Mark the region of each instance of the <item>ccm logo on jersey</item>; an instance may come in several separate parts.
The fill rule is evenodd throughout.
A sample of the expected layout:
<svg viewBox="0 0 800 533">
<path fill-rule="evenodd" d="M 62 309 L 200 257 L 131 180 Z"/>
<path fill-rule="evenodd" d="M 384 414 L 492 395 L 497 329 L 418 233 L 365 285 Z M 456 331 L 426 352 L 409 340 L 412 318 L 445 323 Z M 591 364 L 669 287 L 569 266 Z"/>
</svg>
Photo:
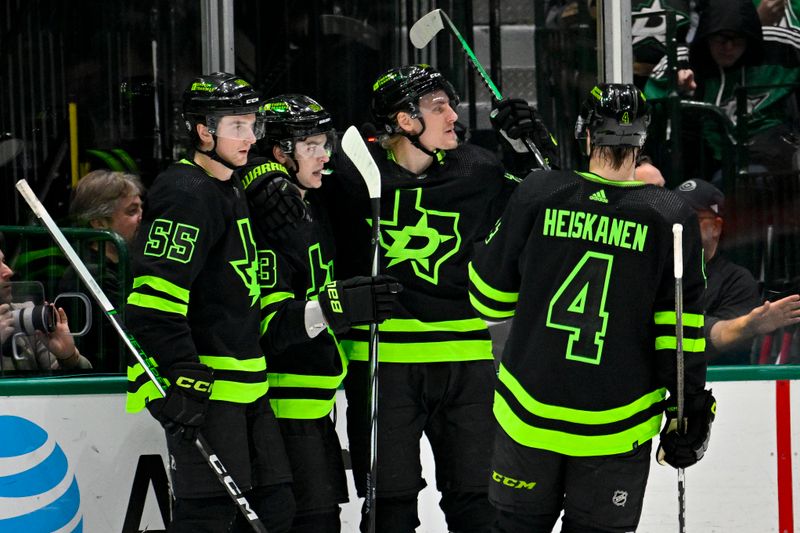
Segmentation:
<svg viewBox="0 0 800 533">
<path fill-rule="evenodd" d="M 212 383 L 205 381 L 197 380 L 184 376 L 180 376 L 175 383 L 178 386 L 189 389 L 193 389 L 202 392 L 210 392 L 212 387 Z"/>
<path fill-rule="evenodd" d="M 341 304 L 335 284 L 332 284 L 326 289 L 328 297 L 330 301 L 330 305 L 332 310 L 337 313 L 343 313 Z"/>
<path fill-rule="evenodd" d="M 493 471 L 492 474 L 492 479 L 497 482 L 514 489 L 525 489 L 532 490 L 535 486 L 537 482 L 529 482 L 508 477 Z"/>
</svg>

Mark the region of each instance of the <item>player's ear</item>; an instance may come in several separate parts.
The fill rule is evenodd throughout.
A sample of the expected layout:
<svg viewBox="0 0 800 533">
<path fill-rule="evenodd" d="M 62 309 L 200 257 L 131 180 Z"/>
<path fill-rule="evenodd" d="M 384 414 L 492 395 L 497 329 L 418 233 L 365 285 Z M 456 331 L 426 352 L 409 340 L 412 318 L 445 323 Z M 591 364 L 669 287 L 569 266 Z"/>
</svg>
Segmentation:
<svg viewBox="0 0 800 533">
<path fill-rule="evenodd" d="M 398 125 L 402 129 L 407 132 L 412 132 L 414 128 L 415 124 L 414 120 L 409 113 L 402 111 L 397 113 L 395 119 Z"/>
</svg>

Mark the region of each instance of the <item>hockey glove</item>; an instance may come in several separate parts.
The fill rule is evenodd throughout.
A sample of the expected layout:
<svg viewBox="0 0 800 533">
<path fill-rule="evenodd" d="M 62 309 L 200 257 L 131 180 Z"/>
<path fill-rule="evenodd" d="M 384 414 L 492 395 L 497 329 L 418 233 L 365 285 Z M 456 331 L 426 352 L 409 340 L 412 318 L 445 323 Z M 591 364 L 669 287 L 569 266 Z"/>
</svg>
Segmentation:
<svg viewBox="0 0 800 533">
<path fill-rule="evenodd" d="M 660 435 L 660 442 L 657 452 L 657 459 L 660 464 L 668 464 L 676 468 L 685 468 L 693 465 L 703 458 L 709 444 L 711 425 L 715 418 L 716 408 L 716 401 L 710 389 L 686 398 L 685 420 L 686 434 L 677 432 L 677 410 L 674 401 L 666 408 L 666 421 Z"/>
<path fill-rule="evenodd" d="M 243 181 L 251 213 L 251 218 L 254 224 L 265 237 L 275 239 L 281 239 L 287 236 L 287 232 L 299 222 L 308 219 L 308 213 L 299 188 L 284 177 L 270 171 L 268 167 L 277 164 L 264 158 L 253 158 L 243 170 Z"/>
<path fill-rule="evenodd" d="M 165 397 L 153 400 L 147 403 L 147 407 L 152 415 L 157 419 L 168 433 L 174 436 L 180 436 L 186 440 L 191 441 L 195 440 L 197 433 L 204 423 L 206 411 L 214 380 L 212 370 L 202 363 L 184 362 L 173 365 L 168 372 L 171 384 L 167 389 Z"/>
<path fill-rule="evenodd" d="M 522 139 L 527 138 L 537 147 L 548 164 L 552 167 L 558 167 L 558 148 L 557 143 L 544 123 L 535 108 L 522 99 L 504 99 L 496 103 L 490 114 L 490 121 L 495 130 L 501 134 L 515 152 L 522 154 L 529 154 L 528 150 Z M 537 165 L 533 161 L 533 166 Z"/>
<path fill-rule="evenodd" d="M 380 275 L 373 277 L 354 277 L 346 280 L 332 282 L 323 289 L 318 298 L 322 312 L 331 330 L 337 334 L 343 333 L 349 330 L 351 326 L 373 323 L 380 323 L 391 316 L 397 295 L 402 290 L 402 286 L 396 278 L 385 275 Z"/>
</svg>

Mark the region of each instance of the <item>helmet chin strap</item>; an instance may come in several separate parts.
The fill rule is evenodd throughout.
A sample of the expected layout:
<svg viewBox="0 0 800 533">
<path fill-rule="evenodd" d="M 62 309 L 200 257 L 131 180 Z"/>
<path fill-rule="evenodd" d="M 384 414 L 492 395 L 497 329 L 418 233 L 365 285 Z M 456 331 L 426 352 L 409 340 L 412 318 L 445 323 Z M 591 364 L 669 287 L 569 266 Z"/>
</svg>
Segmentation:
<svg viewBox="0 0 800 533">
<path fill-rule="evenodd" d="M 291 169 L 288 165 L 283 165 L 286 169 L 290 179 L 290 181 L 300 189 L 304 191 L 310 190 L 308 188 L 301 184 L 297 177 L 297 173 L 299 170 L 299 163 L 295 157 L 291 154 L 285 154 L 288 159 L 293 162 L 293 166 Z"/>
<path fill-rule="evenodd" d="M 207 156 L 213 160 L 220 163 L 227 168 L 234 171 L 242 167 L 233 165 L 227 161 L 222 158 L 216 151 L 217 139 L 216 134 L 212 135 L 213 145 L 211 149 L 207 151 L 196 147 L 196 151 L 197 151 Z"/>
<path fill-rule="evenodd" d="M 423 118 L 420 116 L 418 119 L 422 126 L 421 131 L 417 134 L 413 134 L 402 131 L 401 134 L 407 138 L 411 143 L 415 147 L 427 155 L 436 159 L 439 157 L 437 155 L 441 150 L 437 148 L 432 151 L 424 147 L 420 141 L 420 136 L 425 132 L 426 126 Z"/>
</svg>

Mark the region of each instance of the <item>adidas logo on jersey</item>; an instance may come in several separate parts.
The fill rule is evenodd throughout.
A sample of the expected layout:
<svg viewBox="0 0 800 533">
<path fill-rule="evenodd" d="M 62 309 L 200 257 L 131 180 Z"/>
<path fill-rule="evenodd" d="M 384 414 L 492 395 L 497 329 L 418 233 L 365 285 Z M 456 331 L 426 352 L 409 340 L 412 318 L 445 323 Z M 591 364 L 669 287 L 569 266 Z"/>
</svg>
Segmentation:
<svg viewBox="0 0 800 533">
<path fill-rule="evenodd" d="M 607 198 L 604 190 L 600 190 L 590 196 L 589 199 L 595 201 L 604 203 L 608 203 L 608 199 Z"/>
</svg>

